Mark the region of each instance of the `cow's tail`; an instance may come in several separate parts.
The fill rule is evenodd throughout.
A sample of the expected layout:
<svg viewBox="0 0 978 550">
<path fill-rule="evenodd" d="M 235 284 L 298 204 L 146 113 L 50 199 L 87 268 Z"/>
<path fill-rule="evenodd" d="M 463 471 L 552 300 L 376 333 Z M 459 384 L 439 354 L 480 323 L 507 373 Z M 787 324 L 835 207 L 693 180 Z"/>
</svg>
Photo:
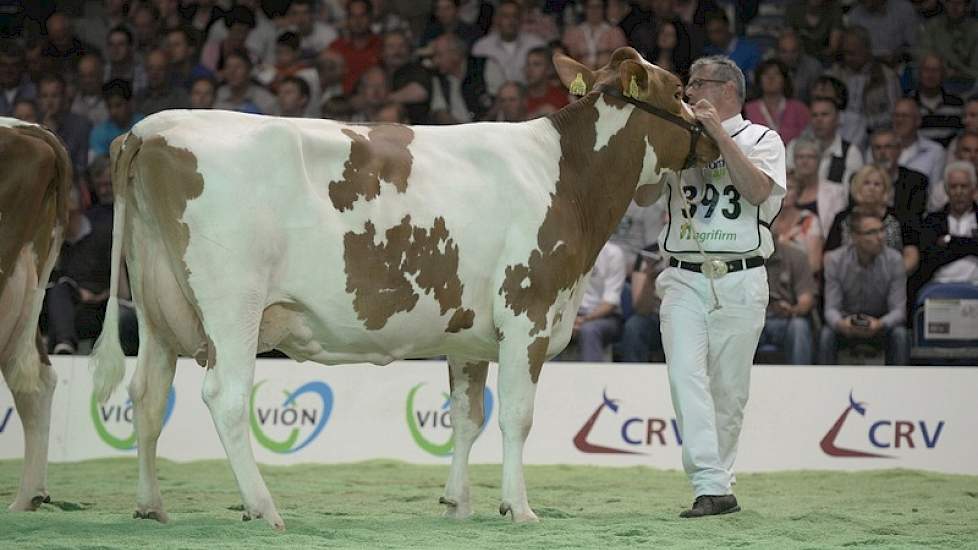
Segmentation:
<svg viewBox="0 0 978 550">
<path fill-rule="evenodd" d="M 131 175 L 132 163 L 139 148 L 139 140 L 127 133 L 113 140 L 110 148 L 114 199 L 113 228 L 112 235 L 110 291 L 102 330 L 90 358 L 90 365 L 93 369 L 94 394 L 99 401 L 104 403 L 121 382 L 125 373 L 125 356 L 122 349 L 119 336 L 119 312 L 118 293 L 122 267 L 122 257 L 126 216 L 126 198 Z"/>
<path fill-rule="evenodd" d="M 44 262 L 39 270 L 37 284 L 32 299 L 32 309 L 27 323 L 20 327 L 21 333 L 17 338 L 17 348 L 13 356 L 8 383 L 11 391 L 29 393 L 37 392 L 40 388 L 41 377 L 40 364 L 46 358 L 37 342 L 37 325 L 43 303 L 47 283 L 58 257 L 63 239 L 68 223 L 68 199 L 73 180 L 71 160 L 62 142 L 54 133 L 40 127 L 24 126 L 20 129 L 28 132 L 49 145 L 55 156 L 55 174 L 46 193 L 46 198 L 53 196 L 54 202 L 45 200 L 45 207 L 55 211 L 51 214 L 54 219 L 52 235 L 35 235 L 35 252 Z M 40 215 L 46 217 L 50 214 L 46 212 Z"/>
</svg>

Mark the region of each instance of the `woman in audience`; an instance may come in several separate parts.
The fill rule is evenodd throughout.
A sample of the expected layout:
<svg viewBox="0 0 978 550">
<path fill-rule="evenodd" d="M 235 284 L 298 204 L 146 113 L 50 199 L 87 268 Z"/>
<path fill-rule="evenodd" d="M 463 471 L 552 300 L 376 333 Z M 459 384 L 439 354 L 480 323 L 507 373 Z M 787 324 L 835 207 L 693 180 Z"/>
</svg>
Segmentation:
<svg viewBox="0 0 978 550">
<path fill-rule="evenodd" d="M 744 108 L 747 119 L 755 123 L 764 125 L 778 132 L 785 146 L 799 136 L 808 124 L 810 117 L 808 107 L 800 101 L 792 98 L 794 94 L 788 67 L 781 60 L 772 58 L 762 62 L 755 72 L 754 92 L 760 97 L 747 103 Z"/>
<path fill-rule="evenodd" d="M 787 190 L 783 200 L 782 208 L 772 225 L 772 234 L 777 236 L 778 245 L 792 243 L 799 246 L 807 254 L 812 273 L 817 275 L 821 270 L 823 244 L 824 242 L 820 223 L 817 216 L 809 210 L 798 206 L 798 192 L 799 186 L 796 178 L 792 172 L 787 179 Z"/>
<path fill-rule="evenodd" d="M 822 237 L 826 236 L 836 215 L 847 206 L 848 198 L 844 187 L 831 183 L 825 183 L 819 180 L 819 166 L 822 153 L 818 142 L 808 137 L 798 137 L 794 143 L 794 161 L 793 178 L 796 184 L 797 190 L 796 206 L 800 209 L 809 211 L 817 216 Z M 814 271 L 819 271 L 813 266 Z"/>
</svg>

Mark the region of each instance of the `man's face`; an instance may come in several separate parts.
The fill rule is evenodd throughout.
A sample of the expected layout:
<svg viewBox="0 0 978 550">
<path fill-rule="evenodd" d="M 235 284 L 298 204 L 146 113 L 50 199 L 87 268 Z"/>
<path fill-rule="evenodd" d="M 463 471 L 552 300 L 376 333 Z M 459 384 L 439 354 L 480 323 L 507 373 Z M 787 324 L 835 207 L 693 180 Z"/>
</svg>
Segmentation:
<svg viewBox="0 0 978 550">
<path fill-rule="evenodd" d="M 99 204 L 106 205 L 112 204 L 114 199 L 111 175 L 111 170 L 107 169 L 95 175 L 92 184 Z"/>
<path fill-rule="evenodd" d="M 304 112 L 306 105 L 308 102 L 308 98 L 302 95 L 298 85 L 292 82 L 285 82 L 279 86 L 277 94 L 280 110 L 284 113 L 296 114 Z"/>
<path fill-rule="evenodd" d="M 22 78 L 24 69 L 24 64 L 23 59 L 3 54 L 0 54 L 0 88 L 7 89 L 16 87 L 20 82 Z"/>
<path fill-rule="evenodd" d="M 963 119 L 963 123 L 966 131 L 973 133 L 978 133 L 978 100 L 973 100 L 966 103 Z"/>
<path fill-rule="evenodd" d="M 109 33 L 107 40 L 107 58 L 112 63 L 119 63 L 127 60 L 130 55 L 130 45 L 127 36 L 123 33 L 119 32 Z"/>
<path fill-rule="evenodd" d="M 515 40 L 518 34 L 520 22 L 520 9 L 514 4 L 505 4 L 499 8 L 496 18 L 496 27 L 502 39 L 507 42 Z"/>
<path fill-rule="evenodd" d="M 48 19 L 47 26 L 48 39 L 54 44 L 62 47 L 70 44 L 71 40 L 71 31 L 69 22 L 66 16 L 60 13 L 55 13 Z"/>
<path fill-rule="evenodd" d="M 169 63 L 167 57 L 162 51 L 155 50 L 146 56 L 145 65 L 148 86 L 156 89 L 165 87 L 167 84 L 167 71 Z"/>
<path fill-rule="evenodd" d="M 382 56 L 384 65 L 390 69 L 395 69 L 404 66 L 410 59 L 410 47 L 405 37 L 400 34 L 395 33 L 384 36 Z"/>
<path fill-rule="evenodd" d="M 700 67 L 690 74 L 690 76 L 684 91 L 690 105 L 694 104 L 704 98 L 716 107 L 722 100 L 724 89 L 729 83 L 718 81 L 710 67 Z"/>
<path fill-rule="evenodd" d="M 233 23 L 228 31 L 227 40 L 233 49 L 244 47 L 251 30 L 251 29 L 247 24 L 241 23 Z"/>
<path fill-rule="evenodd" d="M 182 64 L 190 55 L 190 48 L 185 35 L 181 32 L 172 32 L 167 35 L 165 45 L 171 64 L 176 65 Z"/>
<path fill-rule="evenodd" d="M 118 96 L 112 96 L 106 101 L 109 117 L 115 124 L 121 128 L 125 128 L 128 124 L 131 118 L 132 110 L 130 101 Z"/>
<path fill-rule="evenodd" d="M 549 62 L 543 55 L 531 54 L 527 56 L 525 68 L 525 77 L 528 85 L 533 86 L 545 82 L 549 75 Z"/>
<path fill-rule="evenodd" d="M 366 104 L 373 107 L 377 107 L 385 102 L 388 92 L 384 72 L 371 70 L 363 76 L 360 92 Z"/>
<path fill-rule="evenodd" d="M 919 70 L 920 89 L 927 91 L 936 91 L 940 89 L 944 74 L 942 62 L 937 58 L 932 56 L 926 56 L 921 62 Z"/>
<path fill-rule="evenodd" d="M 871 138 L 871 147 L 873 158 L 876 165 L 888 171 L 893 171 L 896 167 L 900 152 L 900 146 L 894 134 L 890 132 L 881 132 L 874 134 Z"/>
<path fill-rule="evenodd" d="M 444 74 L 451 74 L 457 69 L 461 60 L 458 54 L 448 40 L 444 39 L 437 39 L 434 44 L 432 60 L 439 73 Z"/>
<path fill-rule="evenodd" d="M 15 104 L 12 114 L 14 118 L 21 120 L 25 122 L 38 123 L 38 115 L 34 107 L 31 103 L 22 101 Z"/>
<path fill-rule="evenodd" d="M 349 7 L 347 23 L 350 34 L 354 36 L 364 36 L 369 34 L 371 21 L 366 5 L 362 2 L 352 2 Z"/>
<path fill-rule="evenodd" d="M 834 104 L 829 101 L 816 101 L 812 103 L 811 112 L 811 124 L 813 132 L 818 139 L 826 141 L 834 137 L 837 130 L 839 117 L 838 112 Z"/>
<path fill-rule="evenodd" d="M 290 66 L 298 60 L 299 56 L 298 52 L 285 44 L 277 44 L 275 48 L 275 63 L 280 66 L 285 67 Z"/>
<path fill-rule="evenodd" d="M 791 66 L 798 62 L 801 52 L 799 41 L 793 36 L 785 36 L 778 41 L 777 52 L 779 59 L 790 66 Z"/>
<path fill-rule="evenodd" d="M 38 94 L 38 101 L 41 111 L 47 114 L 58 114 L 62 111 L 64 103 L 65 91 L 61 83 L 56 81 L 44 81 L 41 85 Z"/>
<path fill-rule="evenodd" d="M 309 34 L 312 30 L 314 22 L 311 6 L 303 3 L 293 3 L 288 10 L 288 15 L 300 33 L 304 35 Z"/>
<path fill-rule="evenodd" d="M 521 121 L 525 116 L 525 104 L 521 97 L 518 89 L 511 85 L 501 87 L 498 93 L 497 100 L 505 121 Z"/>
<path fill-rule="evenodd" d="M 883 227 L 882 221 L 874 217 L 866 217 L 861 220 L 853 231 L 853 242 L 857 250 L 871 257 L 879 255 L 883 250 L 885 234 Z"/>
<path fill-rule="evenodd" d="M 103 76 L 104 68 L 95 57 L 85 57 L 79 62 L 78 69 L 78 86 L 82 93 L 86 95 L 98 95 L 103 81 Z"/>
<path fill-rule="evenodd" d="M 959 159 L 968 161 L 975 165 L 978 170 L 978 135 L 972 134 L 963 134 L 959 139 L 956 150 L 956 155 Z"/>
<path fill-rule="evenodd" d="M 966 0 L 944 0 L 944 8 L 948 18 L 955 21 L 961 19 L 966 15 L 968 3 Z"/>
<path fill-rule="evenodd" d="M 191 107 L 197 109 L 208 109 L 213 106 L 215 99 L 215 92 L 214 88 L 210 82 L 203 80 L 198 80 L 193 85 L 190 92 L 190 99 Z"/>
<path fill-rule="evenodd" d="M 233 88 L 237 88 L 246 86 L 249 78 L 249 68 L 247 63 L 238 56 L 228 57 L 225 63 L 224 72 L 224 76 L 228 84 Z"/>
<path fill-rule="evenodd" d="M 435 1 L 434 14 L 437 20 L 443 25 L 452 25 L 456 22 L 457 16 L 457 9 L 454 2 L 451 0 L 439 0 Z"/>
<path fill-rule="evenodd" d="M 870 53 L 858 37 L 851 35 L 846 35 L 843 40 L 843 62 L 850 70 L 860 70 L 870 61 Z"/>
<path fill-rule="evenodd" d="M 725 48 L 728 44 L 731 38 L 730 31 L 727 24 L 721 20 L 713 19 L 707 23 L 706 28 L 707 38 L 712 45 L 721 48 Z"/>
<path fill-rule="evenodd" d="M 914 102 L 905 100 L 899 100 L 895 106 L 892 115 L 892 123 L 894 131 L 901 139 L 909 139 L 914 137 L 919 126 L 919 113 Z"/>
<path fill-rule="evenodd" d="M 967 211 L 975 200 L 975 185 L 969 181 L 968 175 L 964 172 L 958 170 L 954 170 L 948 174 L 946 183 L 950 209 L 954 212 L 959 213 Z"/>
<path fill-rule="evenodd" d="M 135 37 L 141 48 L 147 45 L 155 44 L 158 34 L 158 22 L 154 17 L 153 13 L 148 9 L 140 9 L 134 15 L 132 24 Z"/>
<path fill-rule="evenodd" d="M 320 82 L 325 86 L 342 82 L 345 71 L 345 63 L 343 58 L 338 54 L 332 50 L 324 49 L 318 54 L 317 61 L 317 71 L 319 75 Z"/>
</svg>

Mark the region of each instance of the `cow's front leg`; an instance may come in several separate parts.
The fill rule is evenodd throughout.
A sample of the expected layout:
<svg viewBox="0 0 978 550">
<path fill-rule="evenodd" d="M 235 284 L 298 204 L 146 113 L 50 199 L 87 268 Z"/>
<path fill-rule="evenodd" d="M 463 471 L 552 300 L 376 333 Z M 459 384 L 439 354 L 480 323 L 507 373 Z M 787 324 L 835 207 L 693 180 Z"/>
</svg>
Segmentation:
<svg viewBox="0 0 978 550">
<path fill-rule="evenodd" d="M 464 520 L 472 514 L 468 473 L 468 464 L 471 447 L 480 433 L 484 420 L 484 391 L 489 362 L 468 362 L 456 357 L 448 357 L 451 392 L 451 408 L 450 412 L 453 431 L 453 455 L 450 474 L 441 503 L 447 506 L 444 516 Z"/>
<path fill-rule="evenodd" d="M 537 518 L 528 503 L 523 472 L 523 449 L 532 424 L 536 384 L 546 355 L 549 338 L 545 337 L 520 339 L 507 337 L 500 349 L 500 360 L 498 389 L 500 405 L 500 415 L 499 419 L 503 440 L 502 499 L 499 510 L 502 515 L 510 514 L 514 522 L 537 522 Z"/>
<path fill-rule="evenodd" d="M 52 397 L 57 383 L 57 378 L 51 366 L 40 362 L 38 357 L 37 362 L 40 369 L 40 384 L 36 391 L 26 392 L 12 391 L 16 409 L 23 426 L 25 450 L 20 488 L 13 502 L 9 507 L 9 511 L 35 511 L 42 503 L 50 501 L 46 487 L 46 474 L 47 470 L 49 433 Z"/>
</svg>

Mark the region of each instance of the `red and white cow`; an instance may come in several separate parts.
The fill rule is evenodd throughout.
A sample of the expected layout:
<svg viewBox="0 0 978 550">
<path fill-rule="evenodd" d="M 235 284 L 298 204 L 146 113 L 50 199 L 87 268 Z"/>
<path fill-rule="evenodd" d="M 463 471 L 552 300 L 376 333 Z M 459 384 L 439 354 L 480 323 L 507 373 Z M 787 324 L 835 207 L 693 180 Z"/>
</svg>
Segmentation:
<svg viewBox="0 0 978 550">
<path fill-rule="evenodd" d="M 256 350 L 279 349 L 294 359 L 330 364 L 369 362 L 382 365 L 401 358 L 447 355 L 452 389 L 453 462 L 442 501 L 451 517 L 467 517 L 471 512 L 467 471 L 468 454 L 482 420 L 482 396 L 489 361 L 499 361 L 500 421 L 504 446 L 501 512 L 520 522 L 536 520 L 526 496 L 522 464 L 523 446 L 531 425 L 535 389 L 542 365 L 568 343 L 590 267 L 635 195 L 645 196 L 666 172 L 680 170 L 689 158 L 704 162 L 717 156 L 715 143 L 693 139 L 678 79 L 627 48 L 616 52 L 610 65 L 594 72 L 564 56 L 554 58 L 562 80 L 590 91 L 580 101 L 549 117 L 519 124 L 491 123 L 441 127 L 342 124 L 334 121 L 285 119 L 216 111 L 171 111 L 148 117 L 112 145 L 116 207 L 113 267 L 124 248 L 140 323 L 141 347 L 129 391 L 136 411 L 140 472 L 136 515 L 165 521 L 155 470 L 156 445 L 177 354 L 191 355 L 208 368 L 202 390 L 237 480 L 248 518 L 261 517 L 278 529 L 284 525 L 255 463 L 247 426 Z M 106 399 L 124 375 L 113 297 L 94 359 L 97 395 Z M 664 110 L 657 117 L 642 108 Z"/>
<path fill-rule="evenodd" d="M 67 223 L 69 191 L 72 177 L 70 160 L 58 137 L 40 126 L 8 118 L 0 118 L 0 369 L 13 395 L 16 409 L 23 426 L 25 442 L 24 464 L 20 487 L 9 510 L 33 510 L 48 499 L 46 478 L 51 401 L 57 380 L 41 344 L 37 326 L 43 302 L 45 287 L 58 255 Z"/>
</svg>

